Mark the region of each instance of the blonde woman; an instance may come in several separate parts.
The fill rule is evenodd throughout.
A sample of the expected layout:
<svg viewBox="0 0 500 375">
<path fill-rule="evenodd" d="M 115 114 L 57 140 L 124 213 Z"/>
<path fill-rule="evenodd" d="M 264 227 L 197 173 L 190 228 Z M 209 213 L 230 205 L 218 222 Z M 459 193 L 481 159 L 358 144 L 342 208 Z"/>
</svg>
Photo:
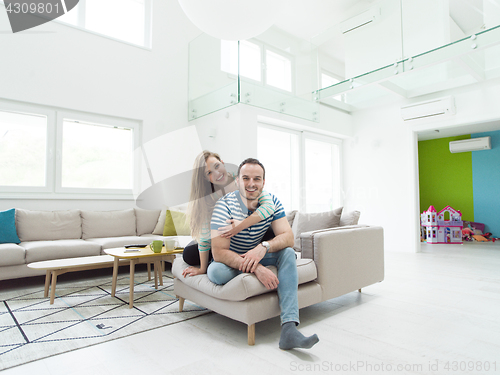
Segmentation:
<svg viewBox="0 0 500 375">
<path fill-rule="evenodd" d="M 190 219 L 191 236 L 196 239 L 185 247 L 183 254 L 184 261 L 191 266 L 183 270 L 183 276 L 193 276 L 206 273 L 207 267 L 212 259 L 211 250 L 211 237 L 210 222 L 215 203 L 226 194 L 238 189 L 235 177 L 227 171 L 224 163 L 218 154 L 205 150 L 195 159 L 191 184 L 191 190 L 188 211 Z M 231 220 L 226 229 L 221 232 L 221 236 L 229 238 L 273 214 L 276 209 L 269 194 L 264 192 L 259 199 L 259 208 L 242 222 Z"/>
</svg>

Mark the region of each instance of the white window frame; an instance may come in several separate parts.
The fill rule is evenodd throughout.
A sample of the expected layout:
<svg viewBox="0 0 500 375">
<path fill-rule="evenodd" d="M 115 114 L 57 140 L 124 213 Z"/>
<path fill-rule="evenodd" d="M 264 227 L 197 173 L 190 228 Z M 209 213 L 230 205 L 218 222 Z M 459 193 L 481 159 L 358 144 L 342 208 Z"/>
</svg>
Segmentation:
<svg viewBox="0 0 500 375">
<path fill-rule="evenodd" d="M 302 135 L 301 131 L 289 128 L 267 123 L 268 122 L 259 121 L 256 128 L 264 128 L 285 133 L 296 136 L 298 139 L 298 150 L 299 154 L 298 161 L 298 170 L 292 170 L 293 177 L 298 174 L 298 180 L 299 182 L 297 187 L 292 189 L 290 194 L 291 198 L 292 207 L 287 207 L 286 209 L 297 210 L 302 208 L 301 194 L 302 190 L 302 183 L 304 179 L 300 177 L 303 175 L 304 167 L 304 163 L 301 157 L 303 145 L 302 144 Z M 298 202 L 298 207 L 293 206 L 294 202 Z M 290 182 L 292 185 L 295 179 L 292 177 Z M 262 156 L 258 155 L 256 156 L 259 158 Z M 257 147 L 257 155 L 258 153 L 258 145 Z M 269 192 L 274 193 L 273 190 Z M 259 141 L 257 138 L 257 144 Z"/>
<path fill-rule="evenodd" d="M 282 125 L 271 124 L 262 120 L 259 120 L 257 126 L 266 128 L 291 134 L 299 135 L 299 163 L 298 167 L 299 179 L 299 199 L 298 197 L 299 205 L 298 210 L 302 212 L 306 212 L 306 197 L 304 194 L 300 194 L 301 191 L 306 191 L 305 164 L 305 143 L 306 139 L 316 140 L 337 145 L 339 148 L 338 172 L 339 178 L 339 188 L 338 197 L 339 207 L 343 205 L 343 155 L 343 140 L 335 137 L 314 132 L 309 130 L 301 130 L 295 129 Z"/>
<path fill-rule="evenodd" d="M 339 207 L 343 206 L 343 199 L 342 195 L 343 187 L 343 172 L 342 167 L 343 163 L 342 156 L 343 152 L 342 147 L 343 141 L 340 139 L 334 137 L 308 131 L 302 131 L 301 138 L 301 147 L 300 145 L 301 158 L 300 158 L 302 166 L 301 167 L 301 188 L 306 192 L 305 167 L 305 145 L 306 139 L 310 139 L 332 144 L 337 145 L 339 149 L 338 162 L 338 167 L 339 189 L 337 198 L 339 203 Z M 301 211 L 306 212 L 307 202 L 306 196 L 305 195 L 301 201 Z M 333 157 L 336 155 L 332 155 L 332 159 Z"/>
<path fill-rule="evenodd" d="M 136 151 L 141 145 L 142 122 L 138 121 L 69 110 L 61 108 L 52 108 L 26 103 L 13 103 L 0 100 L 0 111 L 13 112 L 47 116 L 46 177 L 46 185 L 42 187 L 16 186 L 0 186 L 0 199 L 95 199 L 118 200 L 134 200 L 134 191 L 139 191 L 139 178 L 141 171 L 141 161 Z M 133 185 L 131 189 L 74 188 L 65 188 L 61 186 L 62 172 L 62 127 L 64 118 L 76 119 L 85 122 L 100 124 L 122 128 L 128 128 L 133 130 L 133 163 L 132 170 Z"/>
<path fill-rule="evenodd" d="M 264 44 L 263 43 L 262 58 L 262 69 L 263 81 L 264 85 L 271 88 L 287 94 L 291 94 L 295 93 L 295 77 L 296 73 L 295 60 L 294 56 L 283 51 Z M 291 65 L 291 91 L 286 90 L 269 84 L 267 82 L 267 52 L 268 50 L 276 54 L 284 57 L 290 61 Z"/>
<path fill-rule="evenodd" d="M 260 86 L 267 87 L 289 95 L 295 93 L 295 86 L 296 88 L 295 79 L 295 60 L 294 56 L 283 51 L 272 47 L 260 41 L 254 40 L 248 40 L 245 42 L 251 43 L 255 45 L 260 48 L 261 60 L 260 64 L 261 76 L 261 80 L 259 81 L 253 79 L 240 74 L 239 78 Z M 278 87 L 271 85 L 267 84 L 267 71 L 266 52 L 267 50 L 284 57 L 291 61 L 291 92 Z M 228 72 L 224 70 L 230 78 L 237 79 L 239 76 Z M 238 65 L 240 64 L 239 49 L 239 43 L 238 46 Z M 220 58 L 223 58 L 222 54 Z M 221 43 L 223 42 L 221 39 Z M 239 65 L 238 70 L 239 72 Z"/>
<path fill-rule="evenodd" d="M 54 134 L 55 130 L 55 112 L 44 108 L 39 108 L 20 103 L 0 102 L 0 111 L 31 115 L 41 115 L 47 117 L 46 140 L 45 171 L 45 186 L 0 186 L 0 194 L 13 191 L 25 193 L 46 193 L 52 191 L 54 188 L 53 180 L 49 177 L 54 174 L 54 164 L 55 138 L 50 134 Z"/>
<path fill-rule="evenodd" d="M 144 40 L 142 45 L 137 44 L 111 36 L 88 29 L 85 26 L 85 14 L 86 0 L 80 0 L 76 7 L 70 11 L 78 11 L 78 18 L 77 25 L 65 22 L 58 18 L 57 18 L 49 22 L 56 22 L 60 24 L 103 37 L 132 46 L 150 50 L 152 49 L 152 15 L 153 9 L 152 0 L 145 0 L 145 8 L 144 31 Z M 0 4 L 5 5 L 4 0 L 0 0 Z"/>
<path fill-rule="evenodd" d="M 77 119 L 81 122 L 114 127 L 132 129 L 133 135 L 134 150 L 137 149 L 140 140 L 138 128 L 133 122 L 121 119 L 113 118 L 103 118 L 102 116 L 84 113 L 80 113 L 72 111 L 57 111 L 57 135 L 56 133 L 57 144 L 55 176 L 55 193 L 63 193 L 84 194 L 90 191 L 94 194 L 102 194 L 125 195 L 131 194 L 131 190 L 136 190 L 137 186 L 135 186 L 136 176 L 134 172 L 138 170 L 139 166 L 139 162 L 134 156 L 132 165 L 133 171 L 132 175 L 133 179 L 131 189 L 122 189 L 82 188 L 76 188 L 62 187 L 62 161 L 63 131 L 63 123 L 64 119 Z"/>
</svg>

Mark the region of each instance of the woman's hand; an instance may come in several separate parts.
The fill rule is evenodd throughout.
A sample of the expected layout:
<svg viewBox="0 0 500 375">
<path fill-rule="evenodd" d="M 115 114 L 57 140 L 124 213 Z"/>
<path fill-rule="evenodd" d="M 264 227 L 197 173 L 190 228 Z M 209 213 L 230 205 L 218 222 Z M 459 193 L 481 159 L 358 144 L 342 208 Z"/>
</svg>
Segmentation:
<svg viewBox="0 0 500 375">
<path fill-rule="evenodd" d="M 198 267 L 191 266 L 184 269 L 182 273 L 183 277 L 190 276 L 194 276 L 207 273 L 205 271 Z"/>
<path fill-rule="evenodd" d="M 236 230 L 236 226 L 237 226 L 242 222 L 234 219 L 231 219 L 226 221 L 230 224 L 228 226 L 222 227 L 218 229 L 219 235 L 224 238 L 230 238 L 240 232 L 238 231 L 240 230 Z"/>
</svg>

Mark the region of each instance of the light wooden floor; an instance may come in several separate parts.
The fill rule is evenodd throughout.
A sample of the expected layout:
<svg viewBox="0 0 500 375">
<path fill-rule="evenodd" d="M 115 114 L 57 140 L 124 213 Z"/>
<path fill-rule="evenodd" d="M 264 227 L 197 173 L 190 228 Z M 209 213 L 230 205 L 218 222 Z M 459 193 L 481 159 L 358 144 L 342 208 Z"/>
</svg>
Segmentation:
<svg viewBox="0 0 500 375">
<path fill-rule="evenodd" d="M 242 324 L 215 314 L 53 357 L 3 371 L 2 375 L 35 373 L 39 375 L 116 374 L 237 374 L 341 373 L 372 374 L 385 373 L 402 374 L 500 374 L 500 243 L 455 245 L 423 245 L 421 253 L 386 253 L 386 281 L 367 288 L 360 294 L 356 292 L 301 310 L 302 324 L 298 327 L 306 336 L 317 332 L 321 341 L 310 350 L 281 351 L 277 348 L 280 330 L 278 318 L 256 324 L 256 345 L 250 348 L 246 343 L 246 327 Z"/>
</svg>

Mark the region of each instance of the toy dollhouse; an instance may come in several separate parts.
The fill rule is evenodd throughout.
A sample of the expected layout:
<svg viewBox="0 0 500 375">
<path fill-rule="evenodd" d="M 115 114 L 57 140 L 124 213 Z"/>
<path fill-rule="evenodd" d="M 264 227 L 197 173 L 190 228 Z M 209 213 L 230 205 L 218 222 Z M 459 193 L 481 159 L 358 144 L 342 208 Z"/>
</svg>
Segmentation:
<svg viewBox="0 0 500 375">
<path fill-rule="evenodd" d="M 456 210 L 450 206 L 447 206 L 438 213 L 435 208 L 431 205 L 428 210 L 423 212 L 421 215 L 421 232 L 422 238 L 426 239 L 426 242 L 430 244 L 445 244 L 449 243 L 458 244 L 462 244 L 462 232 L 463 226 L 462 215 L 460 211 Z"/>
</svg>

